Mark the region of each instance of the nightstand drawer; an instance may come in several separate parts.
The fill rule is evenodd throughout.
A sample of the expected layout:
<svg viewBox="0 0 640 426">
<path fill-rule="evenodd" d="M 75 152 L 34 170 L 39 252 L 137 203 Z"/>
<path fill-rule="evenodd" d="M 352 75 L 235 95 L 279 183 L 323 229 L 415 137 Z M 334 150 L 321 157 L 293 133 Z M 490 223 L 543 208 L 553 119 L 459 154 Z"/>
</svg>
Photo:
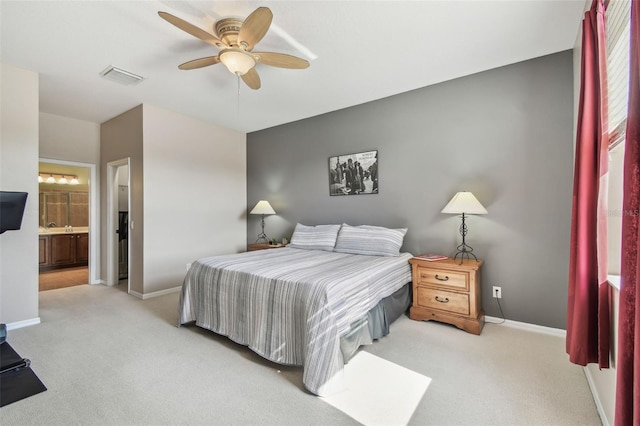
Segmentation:
<svg viewBox="0 0 640 426">
<path fill-rule="evenodd" d="M 443 310 L 452 313 L 456 313 L 464 315 L 469 315 L 470 311 L 469 299 L 469 295 L 424 287 L 417 287 L 417 305 L 421 307 Z"/>
<path fill-rule="evenodd" d="M 468 290 L 468 274 L 463 272 L 458 272 L 446 270 L 442 270 L 431 268 L 426 268 L 419 266 L 417 268 L 418 276 L 418 280 L 417 284 L 421 284 L 434 285 L 440 287 L 450 287 L 455 289 Z"/>
</svg>

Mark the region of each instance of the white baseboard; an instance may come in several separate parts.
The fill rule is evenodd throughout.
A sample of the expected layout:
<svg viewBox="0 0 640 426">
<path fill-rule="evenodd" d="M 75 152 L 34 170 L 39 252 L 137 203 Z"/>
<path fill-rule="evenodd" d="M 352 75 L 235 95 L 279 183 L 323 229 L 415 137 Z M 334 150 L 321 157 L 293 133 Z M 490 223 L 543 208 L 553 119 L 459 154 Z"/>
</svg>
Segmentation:
<svg viewBox="0 0 640 426">
<path fill-rule="evenodd" d="M 485 323 L 490 324 L 502 325 L 525 330 L 546 334 L 552 335 L 560 337 L 566 337 L 566 330 L 554 328 L 527 323 L 510 320 L 504 320 L 501 318 L 493 317 L 489 316 L 485 316 Z"/>
<path fill-rule="evenodd" d="M 143 294 L 132 290 L 128 293 L 140 299 L 144 300 L 169 294 L 181 291 L 182 287 L 181 286 L 171 288 Z"/>
<path fill-rule="evenodd" d="M 608 421 L 603 405 L 600 398 L 598 390 L 595 384 L 594 380 L 590 371 L 587 367 L 583 367 L 584 373 L 587 379 L 588 384 L 596 405 L 597 411 L 600 417 L 603 426 L 609 426 L 610 424 Z"/>
<path fill-rule="evenodd" d="M 40 324 L 41 322 L 40 317 L 30 319 L 6 324 L 7 330 L 11 330 L 25 327 Z"/>
</svg>

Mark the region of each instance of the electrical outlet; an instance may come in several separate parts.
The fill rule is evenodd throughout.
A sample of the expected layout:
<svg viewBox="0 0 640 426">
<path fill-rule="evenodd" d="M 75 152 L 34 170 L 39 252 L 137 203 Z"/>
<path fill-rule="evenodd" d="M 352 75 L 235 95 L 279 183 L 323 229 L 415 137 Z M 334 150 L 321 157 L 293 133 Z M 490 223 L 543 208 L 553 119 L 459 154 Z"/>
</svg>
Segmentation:
<svg viewBox="0 0 640 426">
<path fill-rule="evenodd" d="M 186 265 L 186 269 L 188 272 L 191 266 L 191 263 L 187 263 Z"/>
<path fill-rule="evenodd" d="M 494 298 L 496 298 L 500 299 L 502 295 L 501 288 L 502 287 L 497 286 L 493 286 L 493 293 L 492 293 Z"/>
</svg>

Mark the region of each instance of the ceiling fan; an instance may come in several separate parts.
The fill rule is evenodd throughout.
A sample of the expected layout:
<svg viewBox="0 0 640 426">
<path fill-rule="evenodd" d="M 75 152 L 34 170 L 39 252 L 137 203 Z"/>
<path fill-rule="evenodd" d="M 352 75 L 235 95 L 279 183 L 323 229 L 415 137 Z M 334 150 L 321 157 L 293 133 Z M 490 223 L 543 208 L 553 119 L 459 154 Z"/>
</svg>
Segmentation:
<svg viewBox="0 0 640 426">
<path fill-rule="evenodd" d="M 253 52 L 253 48 L 266 34 L 271 24 L 273 15 L 270 9 L 266 7 L 259 7 L 254 11 L 243 21 L 237 18 L 225 18 L 216 22 L 214 26 L 216 35 L 210 33 L 171 14 L 162 11 L 158 12 L 159 16 L 180 29 L 220 49 L 220 53 L 216 56 L 210 56 L 189 61 L 178 66 L 184 71 L 222 63 L 234 74 L 238 75 L 250 89 L 259 89 L 261 84 L 255 65 L 259 63 L 280 68 L 295 69 L 303 69 L 309 67 L 309 61 L 287 54 L 271 52 Z"/>
</svg>

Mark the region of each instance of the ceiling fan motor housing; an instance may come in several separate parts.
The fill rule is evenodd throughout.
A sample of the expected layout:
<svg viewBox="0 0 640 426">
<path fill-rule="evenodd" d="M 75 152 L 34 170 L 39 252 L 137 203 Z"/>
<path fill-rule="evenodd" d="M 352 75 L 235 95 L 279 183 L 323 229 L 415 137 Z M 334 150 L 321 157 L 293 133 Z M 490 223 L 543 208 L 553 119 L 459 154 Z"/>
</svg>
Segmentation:
<svg viewBox="0 0 640 426">
<path fill-rule="evenodd" d="M 243 22 L 244 21 L 236 18 L 225 18 L 220 20 L 215 23 L 215 32 L 220 40 L 228 45 L 226 46 L 234 47 L 238 46 L 238 34 Z"/>
</svg>

